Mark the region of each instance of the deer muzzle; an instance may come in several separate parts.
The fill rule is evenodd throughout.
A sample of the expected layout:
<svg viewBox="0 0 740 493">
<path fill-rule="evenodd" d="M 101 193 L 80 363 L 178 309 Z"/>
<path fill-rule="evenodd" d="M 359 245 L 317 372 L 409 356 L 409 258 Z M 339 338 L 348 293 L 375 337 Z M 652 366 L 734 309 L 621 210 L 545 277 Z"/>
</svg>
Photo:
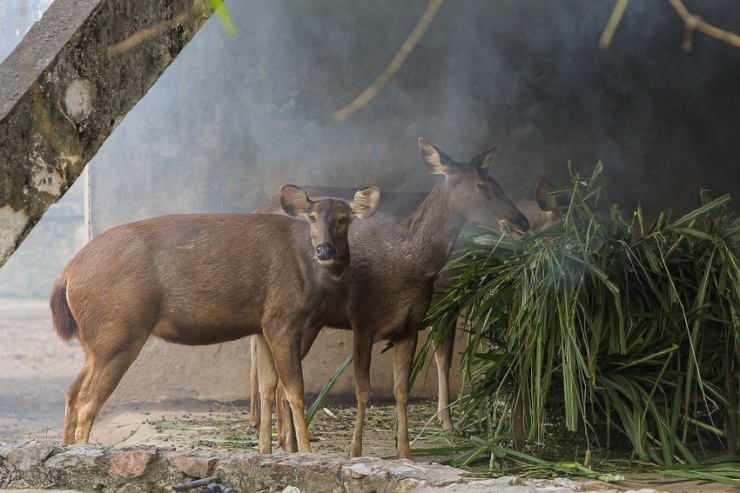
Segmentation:
<svg viewBox="0 0 740 493">
<path fill-rule="evenodd" d="M 514 222 L 503 219 L 499 221 L 499 229 L 504 233 L 508 235 L 515 238 L 523 236 L 530 228 L 529 222 L 523 214 L 516 222 Z M 510 234 L 507 233 L 507 230 L 510 230 Z"/>
<path fill-rule="evenodd" d="M 331 244 L 327 242 L 324 242 L 316 246 L 315 251 L 316 258 L 321 262 L 324 261 L 331 261 L 334 257 L 336 253 L 336 248 Z"/>
</svg>

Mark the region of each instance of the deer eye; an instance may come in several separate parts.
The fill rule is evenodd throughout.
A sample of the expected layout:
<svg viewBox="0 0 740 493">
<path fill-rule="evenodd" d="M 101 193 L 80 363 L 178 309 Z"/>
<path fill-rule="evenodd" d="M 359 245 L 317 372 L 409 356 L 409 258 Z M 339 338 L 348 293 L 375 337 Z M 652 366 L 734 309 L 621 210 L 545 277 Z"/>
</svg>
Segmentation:
<svg viewBox="0 0 740 493">
<path fill-rule="evenodd" d="M 349 219 L 345 216 L 341 216 L 343 217 L 338 218 L 338 222 L 340 225 L 344 225 L 347 224 L 348 220 Z"/>
<path fill-rule="evenodd" d="M 489 198 L 493 196 L 494 195 L 493 191 L 491 187 L 488 183 L 484 182 L 477 182 L 476 184 L 478 193 L 485 197 Z"/>
<path fill-rule="evenodd" d="M 309 216 L 309 221 L 312 223 L 316 223 L 317 221 L 317 220 L 316 216 L 312 215 Z"/>
</svg>

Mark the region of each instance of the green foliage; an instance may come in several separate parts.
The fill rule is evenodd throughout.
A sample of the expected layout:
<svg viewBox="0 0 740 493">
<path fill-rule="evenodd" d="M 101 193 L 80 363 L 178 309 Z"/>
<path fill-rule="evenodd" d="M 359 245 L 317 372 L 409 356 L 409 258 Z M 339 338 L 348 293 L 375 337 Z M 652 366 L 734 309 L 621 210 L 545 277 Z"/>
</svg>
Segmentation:
<svg viewBox="0 0 740 493">
<path fill-rule="evenodd" d="M 305 416 L 306 426 L 309 427 L 312 421 L 319 409 L 323 406 L 327 396 L 337 381 L 352 361 L 354 356 L 350 355 L 333 373 L 318 395 L 313 403 L 309 408 Z"/>
<path fill-rule="evenodd" d="M 598 210 L 602 189 L 598 186 L 601 164 L 587 180 L 572 172 L 571 204 L 562 211 L 563 221 L 545 231 L 513 239 L 491 232 L 466 235 L 466 246 L 459 259 L 449 264 L 454 279 L 427 317 L 438 341 L 450 327 L 448 313 L 462 313 L 469 342 L 463 353 L 463 389 L 455 407 L 458 427 L 470 435 L 487 437 L 485 443 L 513 434 L 512 410 L 517 399 L 521 400 L 523 430 L 529 444 L 542 443 L 553 402 L 562 403 L 565 429 L 582 434 L 587 446 L 628 438 L 634 457 L 657 464 L 694 463 L 724 445 L 723 421 L 727 415 L 735 430 L 738 422 L 737 383 L 740 349 L 740 263 L 738 259 L 740 221 L 727 211 L 728 195 L 713 200 L 702 191 L 701 207 L 678 219 L 665 211 L 649 226 L 639 208 L 626 220 L 615 204 L 602 214 Z"/>
<path fill-rule="evenodd" d="M 232 37 L 236 37 L 236 29 L 233 21 L 229 11 L 226 6 L 223 2 L 223 0 L 211 0 L 211 6 L 214 10 L 221 20 L 225 31 Z"/>
</svg>

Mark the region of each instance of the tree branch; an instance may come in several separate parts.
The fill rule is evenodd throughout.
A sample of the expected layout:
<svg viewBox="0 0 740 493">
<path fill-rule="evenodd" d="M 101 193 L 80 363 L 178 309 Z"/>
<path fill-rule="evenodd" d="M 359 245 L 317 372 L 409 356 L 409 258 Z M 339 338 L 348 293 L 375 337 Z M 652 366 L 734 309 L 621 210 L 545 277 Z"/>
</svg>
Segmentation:
<svg viewBox="0 0 740 493">
<path fill-rule="evenodd" d="M 403 64 L 408 56 L 413 50 L 426 31 L 438 12 L 442 4 L 443 0 L 430 0 L 430 1 L 425 11 L 415 27 L 389 64 L 377 78 L 373 84 L 366 89 L 350 103 L 334 114 L 335 121 L 343 121 L 364 106 L 377 95 L 387 82 L 390 81 Z"/>
<path fill-rule="evenodd" d="M 705 22 L 698 16 L 689 12 L 681 0 L 668 0 L 685 24 L 685 30 L 683 39 L 681 45 L 682 49 L 687 52 L 691 50 L 693 42 L 693 35 L 695 31 L 699 31 L 710 36 L 740 48 L 740 36 L 732 32 L 721 29 Z M 608 48 L 625 11 L 629 0 L 617 0 L 613 10 L 600 38 L 599 45 L 603 50 Z"/>
<path fill-rule="evenodd" d="M 740 36 L 732 32 L 726 31 L 703 21 L 699 16 L 690 13 L 681 0 L 668 0 L 677 12 L 685 24 L 686 30 L 682 44 L 682 49 L 687 52 L 691 50 L 692 45 L 693 33 L 696 30 L 715 38 L 728 43 L 736 47 L 740 47 Z"/>
</svg>

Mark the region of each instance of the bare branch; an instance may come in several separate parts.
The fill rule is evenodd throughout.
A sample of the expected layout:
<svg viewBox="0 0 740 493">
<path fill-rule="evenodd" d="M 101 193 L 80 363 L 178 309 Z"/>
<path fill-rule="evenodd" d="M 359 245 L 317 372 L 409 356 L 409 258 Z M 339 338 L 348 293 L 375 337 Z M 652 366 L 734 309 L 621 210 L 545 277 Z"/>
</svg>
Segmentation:
<svg viewBox="0 0 740 493">
<path fill-rule="evenodd" d="M 690 51 L 692 47 L 694 31 L 698 31 L 730 44 L 736 47 L 740 47 L 740 36 L 732 32 L 727 31 L 706 23 L 698 16 L 689 12 L 681 0 L 668 0 L 685 24 L 685 30 L 681 46 L 684 51 Z M 630 0 L 617 0 L 613 10 L 601 36 L 599 41 L 599 45 L 603 50 L 608 48 Z"/>
<path fill-rule="evenodd" d="M 408 56 L 413 50 L 426 31 L 438 12 L 442 4 L 443 0 L 430 0 L 428 6 L 417 24 L 394 57 L 388 65 L 378 77 L 373 84 L 366 89 L 349 104 L 334 114 L 335 121 L 343 121 L 364 106 L 377 95 L 387 82 L 390 81 L 403 64 Z"/>
<path fill-rule="evenodd" d="M 686 27 L 686 31 L 682 45 L 683 51 L 690 51 L 692 44 L 693 31 L 697 30 L 715 38 L 740 48 L 740 36 L 732 32 L 726 31 L 705 22 L 698 16 L 690 13 L 681 0 L 668 0 L 684 22 Z"/>
<path fill-rule="evenodd" d="M 599 42 L 599 46 L 603 49 L 608 49 L 611 41 L 625 11 L 629 0 L 617 0 L 611 15 L 605 27 Z"/>
</svg>

